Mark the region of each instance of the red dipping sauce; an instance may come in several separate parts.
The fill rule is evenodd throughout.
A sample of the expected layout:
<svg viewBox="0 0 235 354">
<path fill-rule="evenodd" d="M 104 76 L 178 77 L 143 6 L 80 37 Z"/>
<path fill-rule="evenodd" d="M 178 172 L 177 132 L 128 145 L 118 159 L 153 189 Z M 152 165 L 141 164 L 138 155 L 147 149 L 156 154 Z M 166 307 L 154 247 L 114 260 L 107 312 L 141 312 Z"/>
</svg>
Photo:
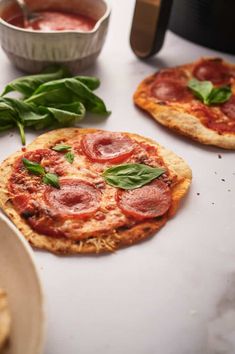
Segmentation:
<svg viewBox="0 0 235 354">
<path fill-rule="evenodd" d="M 36 13 L 40 15 L 38 18 L 27 23 L 24 23 L 23 16 L 17 16 L 10 18 L 7 22 L 17 27 L 29 29 L 33 30 L 48 31 L 78 30 L 85 32 L 90 31 L 95 27 L 96 21 L 86 16 L 81 15 L 67 12 L 55 11 L 37 11 Z"/>
</svg>

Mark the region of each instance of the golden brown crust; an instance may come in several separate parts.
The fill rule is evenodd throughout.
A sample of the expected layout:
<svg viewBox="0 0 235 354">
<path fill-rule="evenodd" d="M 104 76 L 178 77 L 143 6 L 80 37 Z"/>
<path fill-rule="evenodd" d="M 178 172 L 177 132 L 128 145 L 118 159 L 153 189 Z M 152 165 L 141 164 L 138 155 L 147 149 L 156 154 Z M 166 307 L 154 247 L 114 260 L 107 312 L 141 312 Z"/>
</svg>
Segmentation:
<svg viewBox="0 0 235 354">
<path fill-rule="evenodd" d="M 149 91 L 149 85 L 154 81 L 155 74 L 146 78 L 138 87 L 134 95 L 134 102 L 137 106 L 146 111 L 158 122 L 163 125 L 178 133 L 191 138 L 203 144 L 216 146 L 228 149 L 235 149 L 235 134 L 226 132 L 221 134 L 214 130 L 208 128 L 202 124 L 199 118 L 192 114 L 186 113 L 183 109 L 179 109 L 179 103 L 178 107 L 158 104 L 158 102 L 150 97 L 148 93 Z M 176 70 L 183 70 L 188 77 L 191 78 L 193 68 L 201 59 L 197 62 L 176 67 Z M 235 70 L 235 65 L 223 62 L 233 70 Z M 233 87 L 233 92 L 235 91 L 235 87 Z"/>
<path fill-rule="evenodd" d="M 0 350 L 2 349 L 9 335 L 10 329 L 10 315 L 8 302 L 6 293 L 1 289 L 0 290 Z"/>
<path fill-rule="evenodd" d="M 155 142 L 151 140 L 138 135 L 125 133 L 141 142 L 145 142 L 151 145 L 158 147 L 159 155 L 163 158 L 164 162 L 171 172 L 177 175 L 177 182 L 172 191 L 172 196 L 173 202 L 167 214 L 160 218 L 152 220 L 140 222 L 134 226 L 122 228 L 115 230 L 110 230 L 110 234 L 103 237 L 86 239 L 88 240 L 77 241 L 65 238 L 57 238 L 41 235 L 33 231 L 30 227 L 14 208 L 9 198 L 7 187 L 8 180 L 11 174 L 14 162 L 23 152 L 17 152 L 5 160 L 0 167 L 0 206 L 23 234 L 32 246 L 50 251 L 54 253 L 66 254 L 87 253 L 98 253 L 116 250 L 122 246 L 130 245 L 151 236 L 163 226 L 169 217 L 173 216 L 177 209 L 180 201 L 186 193 L 191 183 L 191 171 L 186 163 L 172 152 L 164 148 Z M 89 129 L 67 128 L 52 131 L 42 135 L 37 138 L 27 147 L 27 151 L 53 146 L 58 141 L 60 141 L 67 137 L 72 138 L 79 134 L 95 133 L 96 129 Z"/>
</svg>

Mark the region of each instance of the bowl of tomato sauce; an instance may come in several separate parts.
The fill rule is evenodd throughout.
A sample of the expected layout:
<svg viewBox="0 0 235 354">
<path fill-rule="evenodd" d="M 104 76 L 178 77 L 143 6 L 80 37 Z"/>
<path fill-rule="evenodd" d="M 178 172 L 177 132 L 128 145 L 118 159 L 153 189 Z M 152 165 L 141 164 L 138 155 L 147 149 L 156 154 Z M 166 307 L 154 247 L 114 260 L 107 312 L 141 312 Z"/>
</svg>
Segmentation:
<svg viewBox="0 0 235 354">
<path fill-rule="evenodd" d="M 74 73 L 81 71 L 94 63 L 101 51 L 106 37 L 110 15 L 110 6 L 107 0 L 27 0 L 25 1 L 32 12 L 38 15 L 32 20 L 26 22 L 21 10 L 14 0 L 0 0 L 0 37 L 1 45 L 10 60 L 15 66 L 24 71 L 30 73 L 35 73 L 39 72 L 49 65 L 55 63 L 65 65 Z"/>
</svg>

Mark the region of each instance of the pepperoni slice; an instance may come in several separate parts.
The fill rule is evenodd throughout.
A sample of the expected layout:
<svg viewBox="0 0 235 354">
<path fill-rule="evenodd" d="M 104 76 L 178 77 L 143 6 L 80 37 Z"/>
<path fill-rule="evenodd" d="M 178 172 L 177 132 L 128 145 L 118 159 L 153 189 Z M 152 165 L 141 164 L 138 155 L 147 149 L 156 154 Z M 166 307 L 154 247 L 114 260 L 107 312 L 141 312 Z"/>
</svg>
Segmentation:
<svg viewBox="0 0 235 354">
<path fill-rule="evenodd" d="M 178 68 L 171 68 L 169 69 L 164 69 L 159 71 L 156 75 L 156 80 L 167 80 L 182 81 L 187 82 L 188 80 L 188 78 L 185 72 L 182 70 Z"/>
<path fill-rule="evenodd" d="M 219 134 L 228 133 L 234 133 L 235 131 L 235 115 L 234 118 L 228 116 L 228 114 L 232 115 L 232 107 L 235 107 L 235 100 L 231 99 L 220 107 L 220 110 L 225 114 L 227 114 L 227 117 L 224 117 L 221 113 L 218 107 L 218 111 L 210 108 L 201 103 L 198 103 L 192 106 L 186 111 L 190 114 L 194 113 L 193 114 L 197 117 L 199 118 L 203 125 L 204 125 L 208 128 L 218 132 Z M 231 103 L 231 105 L 229 102 L 231 101 Z"/>
<path fill-rule="evenodd" d="M 171 204 L 171 193 L 169 188 L 166 183 L 158 179 L 151 183 L 140 188 L 132 190 L 119 190 L 117 193 L 117 202 L 119 207 L 127 216 L 131 216 L 137 219 L 143 219 L 154 218 L 162 215 L 166 213 L 169 208 Z"/>
<path fill-rule="evenodd" d="M 31 209 L 30 204 L 30 195 L 28 194 L 19 194 L 12 198 L 12 202 L 17 210 L 18 210 L 20 214 L 22 214 L 29 211 Z"/>
<path fill-rule="evenodd" d="M 135 146 L 134 142 L 127 136 L 123 135 L 125 134 L 110 132 L 96 132 L 98 133 L 89 134 L 85 135 L 82 140 L 82 148 L 85 155 L 91 160 L 97 162 L 111 162 L 115 163 L 124 161 L 126 159 L 131 156 Z"/>
<path fill-rule="evenodd" d="M 232 119 L 235 119 L 235 96 L 233 95 L 227 102 L 220 106 L 221 111 L 227 116 Z"/>
<path fill-rule="evenodd" d="M 231 75 L 230 76 L 229 68 L 224 65 L 221 59 L 212 60 L 204 60 L 199 63 L 195 68 L 193 72 L 193 76 L 194 76 L 199 80 L 203 81 L 207 81 L 207 80 L 212 82 L 215 84 L 225 84 L 229 83 Z"/>
<path fill-rule="evenodd" d="M 49 207 L 51 207 L 53 211 L 64 217 L 85 217 L 90 215 L 97 211 L 99 207 L 101 198 L 101 192 L 92 184 L 86 181 L 81 180 L 77 179 L 61 179 L 60 182 L 60 189 L 56 189 L 51 187 L 48 187 L 44 194 L 44 198 Z"/>
<path fill-rule="evenodd" d="M 180 101 L 185 99 L 189 97 L 190 96 L 191 98 L 191 95 L 186 86 L 178 82 L 167 80 L 163 80 L 161 81 L 156 81 L 152 87 L 152 88 L 151 92 L 154 97 L 160 100 L 165 101 L 169 100 L 172 101 Z"/>
</svg>

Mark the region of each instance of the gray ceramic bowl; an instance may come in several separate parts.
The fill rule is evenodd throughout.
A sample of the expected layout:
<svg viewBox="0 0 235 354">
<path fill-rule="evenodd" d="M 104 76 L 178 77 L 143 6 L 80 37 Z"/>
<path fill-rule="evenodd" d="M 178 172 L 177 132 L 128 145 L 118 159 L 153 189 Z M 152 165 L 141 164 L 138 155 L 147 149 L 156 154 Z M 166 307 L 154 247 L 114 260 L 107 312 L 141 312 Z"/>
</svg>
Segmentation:
<svg viewBox="0 0 235 354">
<path fill-rule="evenodd" d="M 46 32 L 24 29 L 13 26 L 4 20 L 8 11 L 20 12 L 14 0 L 0 0 L 0 38 L 2 47 L 13 64 L 25 72 L 34 73 L 40 72 L 43 68 L 53 63 L 58 63 L 66 65 L 72 72 L 77 72 L 82 70 L 91 65 L 98 56 L 104 43 L 107 31 L 110 14 L 110 7 L 106 0 L 49 0 L 45 1 L 37 0 L 28 0 L 27 2 L 32 11 L 54 9 L 77 13 L 93 18 L 97 21 L 95 27 L 90 32 L 82 32 L 77 30 L 67 31 L 54 31 Z"/>
</svg>

